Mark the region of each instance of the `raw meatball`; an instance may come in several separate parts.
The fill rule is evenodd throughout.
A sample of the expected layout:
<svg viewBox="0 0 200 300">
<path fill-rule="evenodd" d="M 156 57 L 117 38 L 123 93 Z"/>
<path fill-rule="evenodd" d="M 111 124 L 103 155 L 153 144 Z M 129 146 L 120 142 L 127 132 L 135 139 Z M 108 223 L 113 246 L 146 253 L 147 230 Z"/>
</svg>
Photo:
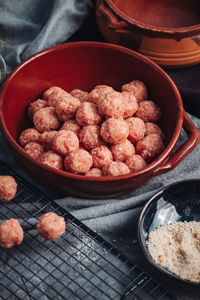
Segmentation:
<svg viewBox="0 0 200 300">
<path fill-rule="evenodd" d="M 143 168 L 146 166 L 146 162 L 145 161 L 140 155 L 135 154 L 131 156 L 125 161 L 126 164 L 129 168 L 131 172 L 134 172 Z"/>
<path fill-rule="evenodd" d="M 112 145 L 110 149 L 113 155 L 114 160 L 116 161 L 120 161 L 124 162 L 128 157 L 133 155 L 135 153 L 135 149 L 133 145 L 129 140 L 125 140 L 124 142 L 114 145 Z"/>
<path fill-rule="evenodd" d="M 164 138 L 164 134 L 160 127 L 156 124 L 155 123 L 147 122 L 146 124 L 145 122 L 146 130 L 146 135 L 152 134 L 156 134 L 155 133 L 160 135 L 163 140 Z"/>
<path fill-rule="evenodd" d="M 160 119 L 161 115 L 161 111 L 159 107 L 155 104 L 155 102 L 148 100 L 147 100 L 139 103 L 139 107 L 137 112 L 136 113 L 136 117 L 140 118 L 145 122 L 156 122 Z"/>
<path fill-rule="evenodd" d="M 34 114 L 33 121 L 34 124 L 36 129 L 41 132 L 49 131 L 51 130 L 55 130 L 59 128 L 60 124 L 54 107 L 46 107 L 39 110 Z"/>
<path fill-rule="evenodd" d="M 39 131 L 33 128 L 29 128 L 25 130 L 20 134 L 19 141 L 20 145 L 23 147 L 30 142 L 37 142 L 39 138 L 40 134 Z"/>
<path fill-rule="evenodd" d="M 104 167 L 103 171 L 104 175 L 118 176 L 121 175 L 129 174 L 130 172 L 129 168 L 128 167 L 125 163 L 121 162 L 119 162 L 113 161 L 115 162 L 111 162 L 109 166 L 105 167 Z"/>
<path fill-rule="evenodd" d="M 89 125 L 87 126 L 86 126 L 81 130 L 79 135 L 80 141 L 87 150 L 97 147 L 103 144 L 104 143 L 101 138 L 100 135 L 100 127 L 97 125 Z"/>
<path fill-rule="evenodd" d="M 136 98 L 138 102 L 140 102 L 146 99 L 147 99 L 147 94 L 148 96 L 147 89 L 144 83 L 138 80 L 135 80 L 123 85 L 122 87 L 122 91 L 125 91 L 133 93 Z"/>
<path fill-rule="evenodd" d="M 78 109 L 76 115 L 76 119 L 79 125 L 83 126 L 90 125 L 95 125 L 100 123 L 101 119 L 101 117 L 99 113 L 96 105 L 92 103 L 88 102 L 85 102 L 81 104 L 81 105 Z"/>
<path fill-rule="evenodd" d="M 102 175 L 102 171 L 100 169 L 96 168 L 91 168 L 86 174 L 85 172 L 85 176 L 96 177 L 101 177 Z"/>
<path fill-rule="evenodd" d="M 79 99 L 72 96 L 71 96 L 64 100 L 56 106 L 56 112 L 58 116 L 59 119 L 64 122 L 70 119 L 71 118 L 75 117 L 76 112 L 79 107 L 81 103 Z"/>
<path fill-rule="evenodd" d="M 78 137 L 79 131 L 80 133 L 81 126 L 74 120 L 69 120 L 67 121 L 62 125 L 61 130 L 65 130 L 74 132 Z"/>
<path fill-rule="evenodd" d="M 53 151 L 49 151 L 42 153 L 40 157 L 39 156 L 39 161 L 44 164 L 57 169 L 62 170 L 63 170 L 63 158 L 58 154 Z"/>
<path fill-rule="evenodd" d="M 54 86 L 50 88 L 43 93 L 43 98 L 48 101 L 48 106 L 56 106 L 65 99 L 67 99 L 72 96 L 67 92 L 59 87 Z"/>
<path fill-rule="evenodd" d="M 99 147 L 97 147 L 95 148 L 90 151 L 90 153 L 92 157 L 93 161 L 93 165 L 95 168 L 99 168 L 101 169 L 106 166 L 110 164 L 113 159 L 112 153 L 109 148 L 103 145 Z"/>
<path fill-rule="evenodd" d="M 54 138 L 52 144 L 52 149 L 58 153 L 64 156 L 66 156 L 68 153 L 78 149 L 79 147 L 79 141 L 77 135 L 71 131 L 63 130 L 62 130 L 58 132 L 57 133 Z"/>
<path fill-rule="evenodd" d="M 131 117 L 132 116 L 137 112 L 138 108 L 138 104 L 135 96 L 132 94 L 128 92 L 124 91 L 123 93 L 122 91 L 122 99 L 125 110 L 123 116 L 125 118 Z"/>
<path fill-rule="evenodd" d="M 54 138 L 58 131 L 47 131 L 42 133 L 41 133 L 38 139 L 38 142 L 44 146 L 46 150 L 51 149 L 52 149 L 52 143 Z"/>
<path fill-rule="evenodd" d="M 2 175 L 1 177 L 0 175 L 0 200 L 7 202 L 11 200 L 15 197 L 17 190 L 17 184 L 14 178 L 11 176 Z"/>
<path fill-rule="evenodd" d="M 102 137 L 105 141 L 113 144 L 117 144 L 125 141 L 127 138 L 129 134 L 129 127 L 127 123 L 123 119 L 119 119 L 109 118 L 102 124 L 100 133 Z"/>
<path fill-rule="evenodd" d="M 136 153 L 141 155 L 144 159 L 144 160 L 149 162 L 156 158 L 162 151 L 164 149 L 164 145 L 160 136 L 161 135 L 155 134 L 150 134 L 146 136 L 136 144 Z"/>
<path fill-rule="evenodd" d="M 47 240 L 54 240 L 58 238 L 65 232 L 66 226 L 65 219 L 61 216 L 60 216 L 53 212 L 48 212 L 50 213 L 43 214 L 40 218 L 36 226 L 36 228 L 38 232 L 41 236 Z"/>
<path fill-rule="evenodd" d="M 78 89 L 75 89 L 71 91 L 70 94 L 74 97 L 78 98 L 81 102 L 85 102 L 88 101 L 88 92 Z"/>
<path fill-rule="evenodd" d="M 19 245 L 22 241 L 24 236 L 23 230 L 21 226 L 17 220 L 12 218 L 10 219 L 9 219 L 0 224 L 0 246 L 7 248 L 11 248 L 11 247 Z"/>
<path fill-rule="evenodd" d="M 134 117 L 131 117 L 126 120 L 126 121 L 129 127 L 129 134 L 128 139 L 134 144 L 135 144 L 145 136 L 146 129 L 144 121 L 142 119 Z"/>
<path fill-rule="evenodd" d="M 48 105 L 47 101 L 40 99 L 37 100 L 31 103 L 30 104 L 28 108 L 28 116 L 31 120 L 32 119 L 35 113 L 42 108 L 47 107 Z"/>
<path fill-rule="evenodd" d="M 96 104 L 98 100 L 100 95 L 104 95 L 108 93 L 109 92 L 113 91 L 113 88 L 109 86 L 105 85 L 98 85 L 89 93 L 88 97 L 88 101 Z"/>
<path fill-rule="evenodd" d="M 88 172 L 91 167 L 93 162 L 92 159 L 91 155 L 85 150 L 81 149 L 79 149 L 77 150 L 72 152 L 67 155 L 64 161 L 64 165 L 66 170 L 75 173 L 84 173 Z"/>
<path fill-rule="evenodd" d="M 100 114 L 106 118 L 119 118 L 123 116 L 125 110 L 122 98 L 122 94 L 118 92 L 114 91 L 112 91 L 110 92 L 99 96 L 99 98 L 97 102 L 98 109 L 100 113 Z"/>
<path fill-rule="evenodd" d="M 38 159 L 41 154 L 42 154 L 44 150 L 44 146 L 36 142 L 31 142 L 27 144 L 24 148 L 24 149 L 27 153 L 30 156 L 35 159 Z"/>
</svg>

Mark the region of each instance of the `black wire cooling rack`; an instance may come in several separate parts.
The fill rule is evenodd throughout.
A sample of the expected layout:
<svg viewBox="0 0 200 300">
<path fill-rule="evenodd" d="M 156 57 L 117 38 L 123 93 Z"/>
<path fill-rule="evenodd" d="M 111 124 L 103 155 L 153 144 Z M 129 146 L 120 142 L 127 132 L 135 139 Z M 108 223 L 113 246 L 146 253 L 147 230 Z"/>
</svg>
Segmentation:
<svg viewBox="0 0 200 300">
<path fill-rule="evenodd" d="M 175 299 L 169 290 L 165 289 L 158 281 L 128 260 L 115 248 L 58 205 L 36 189 L 17 174 L 10 169 L 7 165 L 0 163 L 0 175 L 12 175 L 18 183 L 18 191 L 16 196 L 10 203 L 0 202 L 0 221 L 10 218 L 17 218 L 24 230 L 24 239 L 21 245 L 10 249 L 0 248 L 0 299 L 10 299 L 41 300 L 51 299 L 55 300 L 60 299 L 97 299 L 101 300 L 108 299 L 130 299 L 134 300 L 147 299 Z M 47 241 L 40 237 L 37 233 L 35 228 L 38 220 L 42 214 L 52 210 L 66 219 L 66 232 L 60 238 L 53 242 Z"/>
</svg>

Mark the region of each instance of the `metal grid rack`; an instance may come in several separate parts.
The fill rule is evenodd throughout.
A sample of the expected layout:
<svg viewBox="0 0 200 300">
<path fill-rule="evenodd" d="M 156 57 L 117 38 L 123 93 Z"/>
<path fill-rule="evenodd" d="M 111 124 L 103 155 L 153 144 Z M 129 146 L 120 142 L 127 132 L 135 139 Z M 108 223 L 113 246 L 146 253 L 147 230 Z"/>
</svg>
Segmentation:
<svg viewBox="0 0 200 300">
<path fill-rule="evenodd" d="M 10 218 L 17 218 L 24 230 L 24 239 L 21 245 L 10 249 L 0 248 L 0 299 L 26 299 L 30 300 L 35 299 L 39 300 L 54 299 L 125 299 L 174 299 L 170 291 L 166 289 L 154 278 L 142 270 L 136 265 L 129 261 L 119 252 L 103 239 L 58 205 L 36 189 L 17 174 L 12 171 L 7 165 L 0 163 L 0 175 L 12 175 L 18 183 L 18 191 L 16 196 L 10 203 L 0 202 L 0 221 Z M 47 241 L 42 238 L 37 234 L 36 227 L 37 222 L 41 215 L 52 210 L 66 219 L 66 232 L 60 238 L 53 242 Z"/>
</svg>

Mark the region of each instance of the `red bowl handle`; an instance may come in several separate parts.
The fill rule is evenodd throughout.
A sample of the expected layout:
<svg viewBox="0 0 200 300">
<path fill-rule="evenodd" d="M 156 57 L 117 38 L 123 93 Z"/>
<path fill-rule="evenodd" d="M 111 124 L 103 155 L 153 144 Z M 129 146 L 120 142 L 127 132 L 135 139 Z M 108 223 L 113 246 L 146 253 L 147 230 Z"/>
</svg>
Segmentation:
<svg viewBox="0 0 200 300">
<path fill-rule="evenodd" d="M 183 119 L 183 128 L 189 137 L 188 140 L 183 143 L 179 149 L 174 152 L 164 164 L 153 172 L 152 175 L 158 175 L 164 173 L 173 169 L 196 147 L 200 139 L 199 133 L 198 130 L 194 124 L 188 116 L 184 110 Z"/>
</svg>

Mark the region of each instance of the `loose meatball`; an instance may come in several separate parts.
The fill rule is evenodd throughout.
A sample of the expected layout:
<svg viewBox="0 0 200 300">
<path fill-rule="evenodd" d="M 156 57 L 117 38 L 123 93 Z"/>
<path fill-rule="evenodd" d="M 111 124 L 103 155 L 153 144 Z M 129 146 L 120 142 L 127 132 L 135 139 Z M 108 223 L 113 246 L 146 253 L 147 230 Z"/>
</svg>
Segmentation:
<svg viewBox="0 0 200 300">
<path fill-rule="evenodd" d="M 136 144 L 136 153 L 139 154 L 143 157 L 145 161 L 149 162 L 156 158 L 162 151 L 164 149 L 164 145 L 160 136 L 161 135 L 155 134 L 150 134 L 146 136 Z"/>
<path fill-rule="evenodd" d="M 37 100 L 31 103 L 30 104 L 28 108 L 28 116 L 31 120 L 32 119 L 35 113 L 42 108 L 47 107 L 48 105 L 47 101 L 40 99 Z"/>
<path fill-rule="evenodd" d="M 36 226 L 36 228 L 38 232 L 44 239 L 49 240 L 55 240 L 61 236 L 65 231 L 66 227 L 65 219 L 61 216 L 60 216 L 53 212 L 48 212 L 50 213 L 43 214 L 40 218 Z"/>
<path fill-rule="evenodd" d="M 135 80 L 123 85 L 122 87 L 122 91 L 125 91 L 133 93 L 133 94 L 136 98 L 138 102 L 140 102 L 146 99 L 147 99 L 147 94 L 148 96 L 147 89 L 144 83 L 138 80 Z"/>
<path fill-rule="evenodd" d="M 126 164 L 129 168 L 131 172 L 134 172 L 143 168 L 146 166 L 146 162 L 145 161 L 142 157 L 142 156 L 135 154 L 131 156 L 125 161 Z"/>
<path fill-rule="evenodd" d="M 135 153 L 135 149 L 133 145 L 129 140 L 125 140 L 124 142 L 114 145 L 112 145 L 110 149 L 113 155 L 114 160 L 116 161 L 120 161 L 124 162 L 127 158 L 131 156 Z"/>
<path fill-rule="evenodd" d="M 99 147 L 97 147 L 95 148 L 90 151 L 91 157 L 92 155 L 93 163 L 93 167 L 101 169 L 106 166 L 110 164 L 113 159 L 112 153 L 109 148 L 103 145 Z"/>
<path fill-rule="evenodd" d="M 151 122 L 147 122 L 146 124 L 145 122 L 146 130 L 146 135 L 153 134 L 159 134 L 163 140 L 164 138 L 164 134 L 160 127 L 156 124 Z"/>
<path fill-rule="evenodd" d="M 123 119 L 119 119 L 109 118 L 102 124 L 100 133 L 102 137 L 105 141 L 113 144 L 117 144 L 125 141 L 127 138 L 129 134 L 129 127 L 127 123 Z"/>
<path fill-rule="evenodd" d="M 109 92 L 113 91 L 113 88 L 109 86 L 105 85 L 98 85 L 89 93 L 88 97 L 88 101 L 96 104 L 98 100 L 100 95 L 104 95 L 108 93 Z"/>
<path fill-rule="evenodd" d="M 62 156 L 61 156 L 53 151 L 48 151 L 43 153 L 42 153 L 40 157 L 39 156 L 39 161 L 44 164 L 57 169 L 59 170 L 63 170 L 63 160 Z"/>
<path fill-rule="evenodd" d="M 125 118 L 131 117 L 137 112 L 138 108 L 138 104 L 135 96 L 132 94 L 128 92 L 124 91 L 123 93 L 122 91 L 122 97 L 123 103 L 125 110 L 123 116 Z"/>
<path fill-rule="evenodd" d="M 11 176 L 2 175 L 1 177 L 0 175 L 0 200 L 6 202 L 10 201 L 11 200 L 15 197 L 17 190 L 17 184 L 14 178 Z"/>
<path fill-rule="evenodd" d="M 77 173 L 84 173 L 88 172 L 92 165 L 93 161 L 91 156 L 87 151 L 82 149 L 78 149 L 78 150 L 72 152 L 67 155 L 64 161 L 64 165 L 66 170 L 70 172 Z"/>
<path fill-rule="evenodd" d="M 78 98 L 81 102 L 85 102 L 88 101 L 88 92 L 78 89 L 75 89 L 71 91 L 70 94 L 74 97 Z"/>
<path fill-rule="evenodd" d="M 100 127 L 97 125 L 90 125 L 86 126 L 81 130 L 79 135 L 80 141 L 84 147 L 84 148 L 88 150 L 99 146 L 103 144 L 104 143 L 100 136 Z"/>
<path fill-rule="evenodd" d="M 137 112 L 136 113 L 136 117 L 140 118 L 145 122 L 156 122 L 160 119 L 161 115 L 161 111 L 159 107 L 155 104 L 155 102 L 148 100 L 147 100 L 139 103 L 139 107 Z"/>
<path fill-rule="evenodd" d="M 105 167 L 104 167 L 103 171 L 104 175 L 118 176 L 121 175 L 129 174 L 130 172 L 129 168 L 128 167 L 125 163 L 121 162 L 118 162 L 115 161 L 111 162 L 109 166 Z"/>
<path fill-rule="evenodd" d="M 62 130 L 58 132 L 57 133 L 54 138 L 52 144 L 52 149 L 58 153 L 64 156 L 73 151 L 78 149 L 79 147 L 79 141 L 77 135 L 71 131 L 63 130 Z"/>
<path fill-rule="evenodd" d="M 48 131 L 41 133 L 38 139 L 38 142 L 44 146 L 45 147 L 45 151 L 46 150 L 52 149 L 52 143 L 54 138 L 58 131 Z"/>
<path fill-rule="evenodd" d="M 101 116 L 99 113 L 96 105 L 92 103 L 88 102 L 85 102 L 81 104 L 81 105 L 78 109 L 76 115 L 76 119 L 79 125 L 83 126 L 90 125 L 95 125 L 99 124 L 101 120 Z"/>
<path fill-rule="evenodd" d="M 46 107 L 39 110 L 34 114 L 33 121 L 34 124 L 36 129 L 41 132 L 49 131 L 51 130 L 55 130 L 59 128 L 60 124 L 54 107 Z"/>
<path fill-rule="evenodd" d="M 77 120 L 69 120 L 67 121 L 62 125 L 61 130 L 65 130 L 74 132 L 78 137 L 81 127 L 76 121 Z"/>
<path fill-rule="evenodd" d="M 59 87 L 54 86 L 50 88 L 43 93 L 43 98 L 48 101 L 48 106 L 56 106 L 60 103 L 65 99 L 67 99 L 72 96 L 67 92 Z"/>
<path fill-rule="evenodd" d="M 25 130 L 20 134 L 19 141 L 20 145 L 23 147 L 30 142 L 37 142 L 39 138 L 40 134 L 41 133 L 37 130 L 33 128 L 29 128 Z"/>
<path fill-rule="evenodd" d="M 118 92 L 114 91 L 110 91 L 112 92 L 107 93 L 104 95 L 100 95 L 98 100 L 97 103 L 98 109 L 101 115 L 105 117 L 106 118 L 119 118 L 123 116 L 125 110 L 122 98 L 122 94 Z"/>
<path fill-rule="evenodd" d="M 23 230 L 20 224 L 19 223 L 16 219 L 10 218 L 12 219 L 9 219 L 0 224 L 0 246 L 4 247 L 5 248 L 10 248 L 17 245 L 21 244 L 22 241 L 24 236 Z"/>
<path fill-rule="evenodd" d="M 31 142 L 27 144 L 24 148 L 24 149 L 27 153 L 30 156 L 35 159 L 38 159 L 41 154 L 42 154 L 44 150 L 44 146 L 36 142 Z"/>
<path fill-rule="evenodd" d="M 101 177 L 102 175 L 102 171 L 100 169 L 96 168 L 91 168 L 86 174 L 85 172 L 85 176 L 96 177 Z"/>
<path fill-rule="evenodd" d="M 142 119 L 134 117 L 131 117 L 126 120 L 126 121 L 129 127 L 129 134 L 128 139 L 134 144 L 135 144 L 145 136 L 146 129 L 144 121 Z"/>
<path fill-rule="evenodd" d="M 75 117 L 76 112 L 79 107 L 81 103 L 79 99 L 72 96 L 71 96 L 64 100 L 56 106 L 56 112 L 58 116 L 59 119 L 64 122 L 70 119 L 71 118 Z"/>
</svg>

